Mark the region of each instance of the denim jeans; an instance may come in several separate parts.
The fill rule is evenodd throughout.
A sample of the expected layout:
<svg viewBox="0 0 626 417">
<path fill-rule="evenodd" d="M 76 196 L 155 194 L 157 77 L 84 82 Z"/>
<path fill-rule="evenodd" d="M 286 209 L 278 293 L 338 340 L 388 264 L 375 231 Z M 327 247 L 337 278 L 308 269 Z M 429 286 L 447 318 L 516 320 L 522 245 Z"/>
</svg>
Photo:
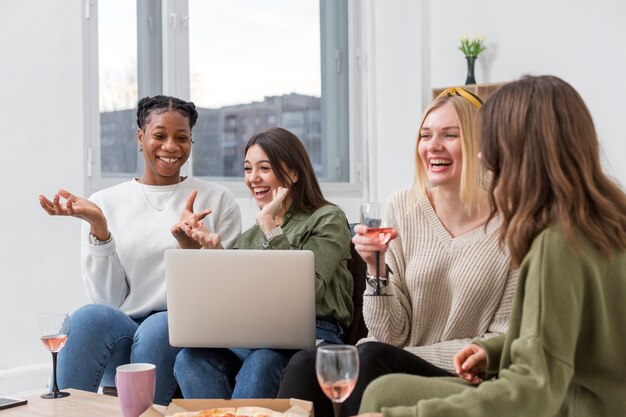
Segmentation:
<svg viewBox="0 0 626 417">
<path fill-rule="evenodd" d="M 297 350 L 256 349 L 190 348 L 185 348 L 177 355 L 174 369 L 174 373 L 185 398 L 275 398 L 278 392 L 280 378 L 284 369 Z M 316 338 L 324 340 L 329 343 L 342 343 L 341 337 L 342 331 L 340 326 L 333 320 L 318 320 L 316 327 Z"/>
<path fill-rule="evenodd" d="M 115 386 L 115 375 L 116 367 L 123 364 L 143 362 L 155 364 L 157 373 L 155 395 L 155 404 L 168 405 L 177 386 L 173 373 L 174 361 L 180 348 L 172 347 L 169 343 L 167 312 L 157 312 L 143 319 L 134 320 L 116 308 L 100 304 L 89 304 L 78 309 L 70 317 L 70 334 L 65 347 L 59 351 L 58 360 L 57 377 L 59 388 L 74 388 L 93 392 L 97 392 L 99 386 Z"/>
</svg>

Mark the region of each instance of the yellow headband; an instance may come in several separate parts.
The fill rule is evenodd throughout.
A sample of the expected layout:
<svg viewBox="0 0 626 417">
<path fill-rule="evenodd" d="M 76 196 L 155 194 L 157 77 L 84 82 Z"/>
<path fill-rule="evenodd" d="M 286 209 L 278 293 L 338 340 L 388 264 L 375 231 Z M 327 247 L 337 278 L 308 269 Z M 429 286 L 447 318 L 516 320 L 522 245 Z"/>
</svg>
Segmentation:
<svg viewBox="0 0 626 417">
<path fill-rule="evenodd" d="M 445 90 L 436 97 L 439 98 L 445 95 L 449 96 L 458 95 L 462 97 L 468 101 L 474 106 L 478 109 L 480 109 L 482 105 L 482 100 L 476 96 L 464 89 L 459 87 L 453 87 Z"/>
</svg>

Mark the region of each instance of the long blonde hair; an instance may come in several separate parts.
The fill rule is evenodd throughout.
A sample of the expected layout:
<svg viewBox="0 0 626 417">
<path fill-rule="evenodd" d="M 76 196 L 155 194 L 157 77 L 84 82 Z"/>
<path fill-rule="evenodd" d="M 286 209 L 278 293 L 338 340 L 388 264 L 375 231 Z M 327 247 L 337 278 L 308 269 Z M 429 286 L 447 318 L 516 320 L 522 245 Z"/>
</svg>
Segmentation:
<svg viewBox="0 0 626 417">
<path fill-rule="evenodd" d="M 477 157 L 480 145 L 476 127 L 478 109 L 466 99 L 458 95 L 445 95 L 437 98 L 432 102 L 423 114 L 419 127 L 415 150 L 416 171 L 412 190 L 414 195 L 425 195 L 429 187 L 424 163 L 420 158 L 418 150 L 420 139 L 420 134 L 425 120 L 432 111 L 442 106 L 446 103 L 450 103 L 454 108 L 459 125 L 461 134 L 462 164 L 460 183 L 460 197 L 468 213 L 472 213 L 480 207 L 482 198 L 484 170 Z"/>
<path fill-rule="evenodd" d="M 577 227 L 610 259 L 612 249 L 626 250 L 626 194 L 602 172 L 600 160 L 599 144 L 591 116 L 581 97 L 571 85 L 554 76 L 526 76 L 521 79 L 503 86 L 492 95 L 480 112 L 481 149 L 483 162 L 493 175 L 490 187 L 490 197 L 493 210 L 499 212 L 502 218 L 501 238 L 509 247 L 514 265 L 519 265 L 538 234 L 548 226 L 559 224 L 572 245 L 578 247 L 573 228 Z"/>
</svg>

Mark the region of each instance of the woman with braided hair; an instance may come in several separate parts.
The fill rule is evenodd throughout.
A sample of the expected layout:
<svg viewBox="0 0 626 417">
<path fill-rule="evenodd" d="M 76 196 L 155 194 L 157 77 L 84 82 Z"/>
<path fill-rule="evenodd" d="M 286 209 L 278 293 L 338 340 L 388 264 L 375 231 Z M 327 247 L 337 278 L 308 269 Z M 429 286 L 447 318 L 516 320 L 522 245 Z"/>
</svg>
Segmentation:
<svg viewBox="0 0 626 417">
<path fill-rule="evenodd" d="M 192 130 L 198 116 L 194 103 L 167 96 L 156 96 L 140 99 L 137 111 L 137 139 L 145 164 L 143 176 L 97 192 L 88 199 L 79 198 L 63 188 L 50 200 L 43 196 L 38 197 L 41 205 L 49 215 L 72 216 L 83 220 L 81 244 L 82 275 L 87 295 L 92 303 L 76 310 L 70 317 L 72 335 L 58 356 L 58 383 L 60 388 L 74 388 L 95 392 L 99 386 L 114 386 L 115 367 L 132 362 L 147 362 L 156 364 L 157 374 L 155 403 L 168 404 L 176 388 L 173 372 L 174 361 L 179 349 L 170 346 L 167 323 L 163 253 L 168 248 L 200 248 L 199 244 L 187 236 L 182 229 L 193 219 L 202 220 L 206 226 L 220 235 L 223 247 L 231 247 L 241 232 L 241 220 L 239 208 L 232 194 L 225 188 L 219 185 L 180 175 L 181 168 L 190 156 L 192 145 Z"/>
</svg>

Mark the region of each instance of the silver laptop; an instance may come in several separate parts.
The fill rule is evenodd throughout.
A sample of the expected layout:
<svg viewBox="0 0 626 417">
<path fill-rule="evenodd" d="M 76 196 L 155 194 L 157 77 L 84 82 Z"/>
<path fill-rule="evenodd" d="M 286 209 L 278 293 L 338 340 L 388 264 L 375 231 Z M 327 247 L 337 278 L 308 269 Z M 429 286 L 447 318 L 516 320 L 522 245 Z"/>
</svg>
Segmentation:
<svg viewBox="0 0 626 417">
<path fill-rule="evenodd" d="M 170 344 L 180 347 L 204 347 L 299 349 L 315 346 L 315 276 L 313 252 L 305 250 L 194 250 L 173 249 L 165 251 L 165 265 L 169 332 Z"/>
</svg>

